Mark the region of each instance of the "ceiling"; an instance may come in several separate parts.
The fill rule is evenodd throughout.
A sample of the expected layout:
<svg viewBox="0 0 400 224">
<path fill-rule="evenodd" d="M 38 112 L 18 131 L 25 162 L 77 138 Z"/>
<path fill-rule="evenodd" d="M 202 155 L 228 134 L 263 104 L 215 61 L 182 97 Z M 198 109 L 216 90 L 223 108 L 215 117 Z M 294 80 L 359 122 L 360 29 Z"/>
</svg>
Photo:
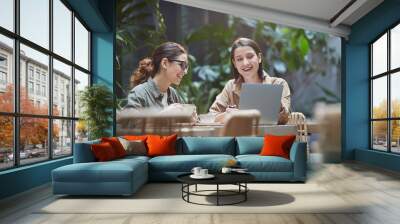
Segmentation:
<svg viewBox="0 0 400 224">
<path fill-rule="evenodd" d="M 231 14 L 237 16 L 258 19 L 283 25 L 315 31 L 327 33 L 338 36 L 347 38 L 351 31 L 350 26 L 378 5 L 384 0 L 246 0 L 165 0 L 171 2 L 209 10 L 214 11 Z"/>
</svg>

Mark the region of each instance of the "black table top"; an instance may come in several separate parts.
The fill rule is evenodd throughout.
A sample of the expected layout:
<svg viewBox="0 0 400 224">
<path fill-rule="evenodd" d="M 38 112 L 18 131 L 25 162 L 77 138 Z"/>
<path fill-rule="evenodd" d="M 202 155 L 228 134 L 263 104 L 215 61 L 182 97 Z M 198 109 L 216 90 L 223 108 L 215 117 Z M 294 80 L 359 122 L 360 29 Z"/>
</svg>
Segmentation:
<svg viewBox="0 0 400 224">
<path fill-rule="evenodd" d="M 227 184 L 246 183 L 251 182 L 255 180 L 254 176 L 248 173 L 228 173 L 224 174 L 220 173 L 214 173 L 212 174 L 216 177 L 209 179 L 194 179 L 189 176 L 193 173 L 188 173 L 186 174 L 178 175 L 177 180 L 183 183 L 190 184 Z"/>
</svg>

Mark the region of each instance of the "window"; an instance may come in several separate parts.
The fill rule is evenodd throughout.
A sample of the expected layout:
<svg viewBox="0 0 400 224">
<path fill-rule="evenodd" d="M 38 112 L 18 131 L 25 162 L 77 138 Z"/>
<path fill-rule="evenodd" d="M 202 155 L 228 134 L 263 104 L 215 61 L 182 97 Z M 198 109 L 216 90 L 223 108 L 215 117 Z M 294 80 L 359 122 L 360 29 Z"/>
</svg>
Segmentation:
<svg viewBox="0 0 400 224">
<path fill-rule="evenodd" d="M 46 86 L 42 85 L 42 90 L 41 93 L 42 91 L 42 96 L 46 97 Z"/>
<path fill-rule="evenodd" d="M 72 155 L 76 135 L 83 140 L 87 139 L 85 126 L 75 127 L 79 118 L 79 113 L 74 113 L 76 101 L 80 90 L 74 87 L 88 86 L 91 74 L 90 67 L 90 32 L 85 24 L 78 17 L 66 1 L 58 0 L 0 0 L 0 59 L 0 83 L 6 83 L 7 87 L 2 89 L 0 84 L 0 123 L 3 130 L 0 134 L 0 170 L 10 169 L 25 165 Z M 15 88 L 14 76 L 19 80 L 19 87 Z M 20 22 L 14 24 L 14 20 Z M 20 58 L 16 62 L 14 58 Z M 14 129 L 20 130 L 14 133 Z M 14 111 L 15 107 L 19 111 Z"/>
<path fill-rule="evenodd" d="M 32 81 L 29 81 L 28 84 L 28 92 L 29 94 L 33 94 L 34 92 L 34 85 Z"/>
<path fill-rule="evenodd" d="M 41 46 L 47 49 L 49 48 L 49 38 L 48 40 L 49 34 L 49 13 L 44 13 L 49 11 L 49 0 L 34 0 L 36 1 L 28 0 L 20 0 L 20 34 L 24 37 Z"/>
<path fill-rule="evenodd" d="M 0 26 L 11 31 L 14 31 L 14 25 L 13 21 L 14 13 L 13 7 L 14 0 L 1 0 L 0 3 Z"/>
<path fill-rule="evenodd" d="M 87 30 L 77 18 L 75 18 L 75 41 L 76 39 L 75 46 L 75 58 L 76 64 L 77 64 L 84 68 L 88 70 L 89 68 L 89 33 Z"/>
<path fill-rule="evenodd" d="M 40 93 L 40 84 L 36 84 L 36 95 L 38 95 L 39 97 Z"/>
<path fill-rule="evenodd" d="M 0 49 L 0 57 L 2 58 L 1 62 L 0 71 L 3 75 L 3 81 L 7 76 L 7 82 L 0 86 L 0 113 L 5 112 L 12 113 L 14 110 L 14 85 L 13 80 L 14 72 L 11 65 L 8 65 L 9 61 L 6 63 L 5 59 L 10 59 L 14 57 L 13 53 L 14 47 L 13 39 L 9 38 L 4 35 L 0 34 L 0 45 L 2 46 Z M 0 0 L 0 21 L 2 17 L 1 13 L 4 11 L 1 7 L 4 2 Z M 0 150 L 3 146 L 0 140 Z M 1 160 L 0 162 L 0 170 L 1 168 Z M 6 145 L 12 145 L 7 143 Z M 1 140 L 1 135 L 0 138 Z"/>
<path fill-rule="evenodd" d="M 6 68 L 7 66 L 7 57 L 4 55 L 0 55 L 0 67 Z"/>
<path fill-rule="evenodd" d="M 36 69 L 36 76 L 35 76 L 37 81 L 40 81 L 40 70 Z"/>
<path fill-rule="evenodd" d="M 7 56 L 3 54 L 0 54 L 0 91 L 7 91 L 5 90 L 7 83 Z"/>
<path fill-rule="evenodd" d="M 397 89 L 400 84 L 400 24 L 388 30 L 370 45 L 371 61 L 371 69 L 370 82 L 371 88 L 370 92 L 371 98 L 371 113 L 370 117 L 371 127 L 371 149 L 395 153 L 400 153 L 400 91 Z"/>
<path fill-rule="evenodd" d="M 43 83 L 44 82 L 45 84 L 46 80 L 46 74 L 44 73 L 42 73 L 41 77 L 43 78 L 41 79 Z"/>
<path fill-rule="evenodd" d="M 72 35 L 72 25 L 71 21 L 72 17 L 72 12 L 59 0 L 53 0 L 53 14 L 54 16 L 53 20 L 54 26 L 53 30 L 54 42 L 54 52 L 63 57 L 71 61 L 71 55 L 72 41 L 71 43 Z"/>
<path fill-rule="evenodd" d="M 29 67 L 28 75 L 30 80 L 33 80 L 34 79 L 34 75 L 33 68 L 34 67 L 30 66 Z"/>
</svg>

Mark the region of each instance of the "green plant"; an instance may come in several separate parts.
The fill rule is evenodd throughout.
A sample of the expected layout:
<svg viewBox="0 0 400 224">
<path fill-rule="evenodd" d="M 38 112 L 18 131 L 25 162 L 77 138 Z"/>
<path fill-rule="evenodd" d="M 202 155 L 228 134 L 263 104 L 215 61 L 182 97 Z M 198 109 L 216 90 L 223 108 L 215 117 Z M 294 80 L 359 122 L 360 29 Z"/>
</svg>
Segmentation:
<svg viewBox="0 0 400 224">
<path fill-rule="evenodd" d="M 80 106 L 82 109 L 82 114 L 81 118 L 84 120 L 87 126 L 89 134 L 89 139 L 95 139 L 106 136 L 110 135 L 107 130 L 112 126 L 112 118 L 114 103 L 113 99 L 113 95 L 109 88 L 104 85 L 100 84 L 96 84 L 86 87 L 80 94 Z"/>
<path fill-rule="evenodd" d="M 136 1 L 128 0 L 119 0 L 117 3 L 116 13 L 117 11 L 116 44 L 116 77 L 122 77 L 122 69 L 124 65 L 122 58 L 126 57 L 133 52 L 140 52 L 139 60 L 145 56 L 149 56 L 156 47 L 167 40 L 166 31 L 165 19 L 160 10 L 159 0 L 140 0 Z M 123 78 L 115 80 L 117 90 L 117 94 L 119 97 L 120 107 L 124 106 L 126 102 L 124 100 L 128 94 L 128 86 L 126 82 L 122 82 Z"/>
</svg>

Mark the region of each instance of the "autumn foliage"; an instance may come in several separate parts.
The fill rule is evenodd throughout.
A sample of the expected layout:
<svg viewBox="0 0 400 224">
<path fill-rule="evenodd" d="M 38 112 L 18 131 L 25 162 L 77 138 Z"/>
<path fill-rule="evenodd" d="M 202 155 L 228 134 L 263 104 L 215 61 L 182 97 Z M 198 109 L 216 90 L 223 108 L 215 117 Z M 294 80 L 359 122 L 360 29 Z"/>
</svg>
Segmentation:
<svg viewBox="0 0 400 224">
<path fill-rule="evenodd" d="M 385 121 L 375 121 L 373 127 L 374 138 L 386 138 L 387 134 L 387 122 Z M 381 102 L 378 106 L 374 107 L 373 108 L 373 118 L 386 118 L 388 117 L 387 108 L 387 102 L 386 100 Z M 397 141 L 400 137 L 400 122 L 398 121 L 392 121 L 392 141 Z M 396 117 L 396 118 L 400 117 L 400 101 L 395 99 L 396 100 L 392 100 L 391 109 L 392 107 L 391 117 Z"/>
<path fill-rule="evenodd" d="M 23 149 L 26 145 L 37 144 L 46 144 L 48 137 L 48 118 L 43 118 L 21 117 L 20 120 L 20 148 Z M 34 105 L 34 103 L 30 100 L 27 92 L 24 87 L 20 87 L 20 106 L 21 114 L 33 114 L 48 115 L 48 110 L 47 103 L 38 105 Z M 13 116 L 0 116 L 0 147 L 5 148 L 13 148 Z M 8 85 L 5 93 L 0 93 L 0 111 L 5 112 L 13 112 L 14 103 L 13 90 L 13 85 Z M 55 124 L 53 127 L 53 138 L 58 137 L 59 133 L 59 128 Z"/>
</svg>

